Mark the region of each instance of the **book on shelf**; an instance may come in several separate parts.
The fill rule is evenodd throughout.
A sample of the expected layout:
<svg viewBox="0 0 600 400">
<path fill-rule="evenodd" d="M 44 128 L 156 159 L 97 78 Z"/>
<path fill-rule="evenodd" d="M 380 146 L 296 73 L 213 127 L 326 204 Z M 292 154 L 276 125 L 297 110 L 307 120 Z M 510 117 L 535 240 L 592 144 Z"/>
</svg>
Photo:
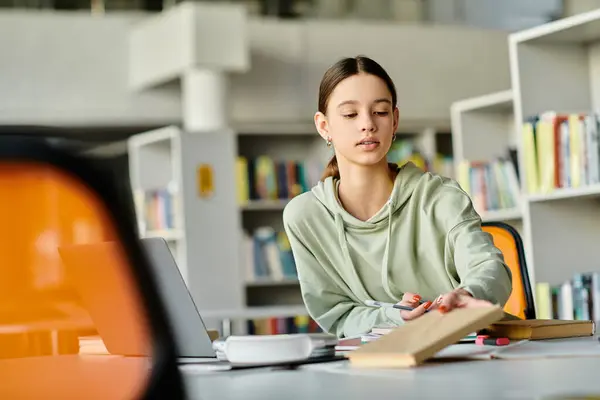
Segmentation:
<svg viewBox="0 0 600 400">
<path fill-rule="evenodd" d="M 317 183 L 325 167 L 324 163 L 316 162 L 274 159 L 268 156 L 261 156 L 254 158 L 238 156 L 236 162 L 236 183 L 238 204 L 243 205 L 250 201 L 263 200 L 283 200 L 290 199 L 309 190 Z"/>
<path fill-rule="evenodd" d="M 300 315 L 293 317 L 269 318 L 264 318 L 247 320 L 247 331 L 249 335 L 264 335 L 285 334 L 308 333 L 320 333 L 323 331 L 314 320 L 308 316 L 304 315 Z"/>
<path fill-rule="evenodd" d="M 457 167 L 457 181 L 461 187 L 472 199 L 474 208 L 480 213 L 484 212 L 519 208 L 520 189 L 516 165 L 511 159 L 496 159 L 489 161 L 482 161 L 462 160 Z"/>
<path fill-rule="evenodd" d="M 398 140 L 393 142 L 387 157 L 388 162 L 395 163 L 401 166 L 408 162 L 412 162 L 416 166 L 424 171 L 435 173 L 444 177 L 453 178 L 455 177 L 453 161 L 452 157 L 440 154 L 436 154 L 434 158 L 426 158 L 423 154 L 415 145 L 414 141 L 406 139 Z"/>
<path fill-rule="evenodd" d="M 570 279 L 559 285 L 551 285 L 545 282 L 540 282 L 536 284 L 535 292 L 537 309 L 536 312 L 538 318 L 543 319 L 578 320 L 586 321 L 587 320 L 595 321 L 597 324 L 600 320 L 600 272 L 591 272 L 589 273 L 580 273 L 576 274 Z"/>
<path fill-rule="evenodd" d="M 297 272 L 290 244 L 285 231 L 277 231 L 271 227 L 264 226 L 256 229 L 251 236 L 248 232 L 244 232 L 243 237 L 244 254 L 242 259 L 246 261 L 246 278 L 249 282 L 259 279 L 269 279 L 275 281 L 297 279 Z"/>
<path fill-rule="evenodd" d="M 528 193 L 533 194 L 544 194 L 549 193 L 556 189 L 569 188 L 575 188 L 600 183 L 600 150 L 598 136 L 598 115 L 594 113 L 561 113 L 549 111 L 526 119 L 522 126 L 522 138 L 524 166 Z"/>
<path fill-rule="evenodd" d="M 325 162 L 275 159 L 266 155 L 253 158 L 238 156 L 236 160 L 236 183 L 238 204 L 243 205 L 250 201 L 265 200 L 287 200 L 307 191 L 317 184 L 326 166 Z M 388 161 L 400 165 L 410 162 L 424 170 L 434 172 L 447 177 L 454 177 L 453 158 L 439 154 L 431 159 L 424 157 L 414 146 L 411 140 L 397 140 L 392 146 L 388 154 Z"/>
<path fill-rule="evenodd" d="M 162 189 L 146 190 L 135 190 L 134 197 L 138 219 L 141 223 L 141 232 L 156 230 L 166 230 L 175 229 L 175 216 L 177 212 L 177 204 L 176 193 L 173 189 L 167 188 Z"/>
</svg>

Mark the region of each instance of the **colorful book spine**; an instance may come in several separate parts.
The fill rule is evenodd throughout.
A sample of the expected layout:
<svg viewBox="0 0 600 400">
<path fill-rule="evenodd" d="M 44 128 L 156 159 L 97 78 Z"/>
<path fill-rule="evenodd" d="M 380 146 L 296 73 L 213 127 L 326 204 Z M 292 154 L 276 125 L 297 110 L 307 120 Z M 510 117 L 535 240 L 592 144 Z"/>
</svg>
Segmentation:
<svg viewBox="0 0 600 400">
<path fill-rule="evenodd" d="M 265 200 L 287 200 L 307 191 L 316 184 L 320 178 L 325 166 L 320 163 L 289 160 L 277 160 L 267 156 L 261 156 L 254 158 L 247 158 L 239 155 L 236 161 L 236 175 L 237 197 L 238 204 L 243 205 L 250 201 Z"/>
<path fill-rule="evenodd" d="M 271 318 L 253 319 L 247 320 L 247 331 L 249 335 L 266 335 L 285 334 L 308 333 L 319 333 L 323 331 L 314 320 L 308 316 L 303 315 L 293 317 L 277 318 Z"/>
<path fill-rule="evenodd" d="M 600 323 L 600 272 L 591 272 L 574 274 L 572 278 L 558 285 L 551 285 L 545 282 L 541 282 L 537 284 L 535 289 L 536 303 L 536 318 L 542 319 L 583 320 L 590 320 Z"/>
<path fill-rule="evenodd" d="M 426 157 L 415 145 L 414 140 L 401 140 L 397 139 L 392 145 L 387 157 L 388 162 L 395 163 L 401 166 L 409 162 L 411 162 L 424 171 L 431 172 L 449 178 L 455 178 L 454 163 L 452 157 L 440 154 L 437 154 L 431 158 Z"/>
<path fill-rule="evenodd" d="M 258 279 L 264 280 L 267 279 L 276 281 L 297 279 L 297 272 L 290 244 L 284 231 L 276 231 L 270 227 L 260 227 L 251 235 L 244 232 L 244 252 L 243 259 L 247 261 L 246 270 L 246 278 L 249 283 Z"/>
<path fill-rule="evenodd" d="M 476 161 L 464 160 L 460 162 L 457 168 L 457 181 L 463 190 L 471 197 L 475 210 L 480 213 L 519 207 L 520 190 L 517 172 L 517 168 L 512 160 L 499 159 L 491 161 Z"/>
<path fill-rule="evenodd" d="M 523 154 L 526 184 L 527 191 L 531 194 L 547 194 L 557 189 L 568 188 L 575 188 L 600 183 L 600 162 L 599 115 L 594 113 L 584 114 L 562 114 L 552 111 L 528 118 L 522 126 Z"/>
<path fill-rule="evenodd" d="M 175 228 L 175 217 L 177 210 L 177 198 L 176 193 L 168 189 L 156 189 L 158 190 L 138 191 L 135 194 L 135 199 L 138 217 L 143 223 L 143 230 L 147 231 L 158 230 L 166 230 Z"/>
</svg>

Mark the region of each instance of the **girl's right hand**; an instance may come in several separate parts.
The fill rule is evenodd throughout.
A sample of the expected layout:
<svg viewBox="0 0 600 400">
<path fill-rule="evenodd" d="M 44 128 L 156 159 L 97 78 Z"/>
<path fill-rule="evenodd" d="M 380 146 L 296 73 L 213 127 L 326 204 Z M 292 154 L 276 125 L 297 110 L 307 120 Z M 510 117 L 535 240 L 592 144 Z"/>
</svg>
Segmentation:
<svg viewBox="0 0 600 400">
<path fill-rule="evenodd" d="M 432 304 L 430 301 L 420 304 L 421 298 L 419 295 L 412 293 L 405 293 L 401 301 L 397 304 L 414 308 L 412 311 L 400 310 L 400 314 L 403 320 L 408 321 L 412 320 L 424 314 L 431 305 Z"/>
</svg>

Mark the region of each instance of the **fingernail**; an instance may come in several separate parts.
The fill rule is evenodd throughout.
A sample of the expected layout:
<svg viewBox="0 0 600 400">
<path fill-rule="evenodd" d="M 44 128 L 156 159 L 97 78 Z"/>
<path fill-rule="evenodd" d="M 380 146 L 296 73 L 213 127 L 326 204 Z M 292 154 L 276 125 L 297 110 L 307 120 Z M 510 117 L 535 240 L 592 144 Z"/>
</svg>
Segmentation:
<svg viewBox="0 0 600 400">
<path fill-rule="evenodd" d="M 418 295 L 414 295 L 416 296 L 413 296 L 413 301 L 416 302 L 420 301 L 421 299 L 422 298 Z"/>
<path fill-rule="evenodd" d="M 444 305 L 440 305 L 442 306 L 438 306 L 440 307 L 438 308 L 441 313 L 445 313 L 448 312 L 448 308 Z"/>
<path fill-rule="evenodd" d="M 432 302 L 430 301 L 428 301 L 425 303 L 424 304 L 425 309 L 429 309 L 430 306 L 431 308 Z"/>
</svg>

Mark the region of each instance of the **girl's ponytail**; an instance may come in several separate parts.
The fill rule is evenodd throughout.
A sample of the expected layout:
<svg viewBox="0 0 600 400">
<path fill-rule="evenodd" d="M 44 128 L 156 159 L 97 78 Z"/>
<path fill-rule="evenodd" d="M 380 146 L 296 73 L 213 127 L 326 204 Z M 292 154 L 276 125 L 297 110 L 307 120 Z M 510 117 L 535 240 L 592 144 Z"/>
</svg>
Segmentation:
<svg viewBox="0 0 600 400">
<path fill-rule="evenodd" d="M 339 179 L 340 176 L 337 161 L 337 159 L 335 155 L 333 155 L 325 169 L 325 170 L 321 178 L 321 181 L 323 181 L 327 178 L 331 176 L 332 177 Z"/>
</svg>

